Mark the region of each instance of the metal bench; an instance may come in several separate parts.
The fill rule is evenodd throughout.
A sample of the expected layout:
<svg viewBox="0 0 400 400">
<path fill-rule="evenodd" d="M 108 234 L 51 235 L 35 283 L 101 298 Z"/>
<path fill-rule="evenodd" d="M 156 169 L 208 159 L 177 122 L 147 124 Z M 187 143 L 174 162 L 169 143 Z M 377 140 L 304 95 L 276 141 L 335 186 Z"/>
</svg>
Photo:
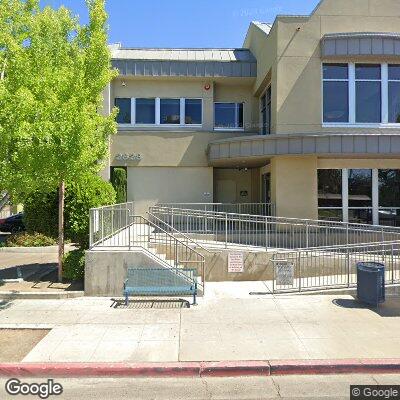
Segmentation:
<svg viewBox="0 0 400 400">
<path fill-rule="evenodd" d="M 193 305 L 196 305 L 197 286 L 197 282 L 196 278 L 197 272 L 195 269 L 176 269 L 178 270 L 163 268 L 128 268 L 127 277 L 124 283 L 124 288 L 125 304 L 128 305 L 129 299 L 129 295 L 181 295 L 193 295 Z"/>
</svg>

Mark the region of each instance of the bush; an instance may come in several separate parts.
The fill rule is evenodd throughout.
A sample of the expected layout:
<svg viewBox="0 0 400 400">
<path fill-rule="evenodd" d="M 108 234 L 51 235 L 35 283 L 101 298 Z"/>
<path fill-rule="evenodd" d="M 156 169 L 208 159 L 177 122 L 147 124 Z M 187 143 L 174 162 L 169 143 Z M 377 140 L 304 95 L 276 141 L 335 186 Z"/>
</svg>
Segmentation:
<svg viewBox="0 0 400 400">
<path fill-rule="evenodd" d="M 78 249 L 69 252 L 64 256 L 63 261 L 63 278 L 74 281 L 78 280 L 82 280 L 84 276 L 85 257 L 85 253 L 83 249 Z"/>
<path fill-rule="evenodd" d="M 24 233 L 19 233 L 9 236 L 6 241 L 6 247 L 32 247 L 51 246 L 57 244 L 54 238 L 52 238 L 40 233 L 30 233 L 22 232 Z"/>
<path fill-rule="evenodd" d="M 64 213 L 65 227 L 65 238 L 77 244 L 83 248 L 87 248 L 89 240 L 89 209 L 92 208 L 115 203 L 115 191 L 110 183 L 105 181 L 97 175 L 89 174 L 76 182 L 67 182 L 65 192 L 65 209 Z M 58 193 L 57 190 L 51 193 L 35 193 L 25 200 L 25 225 L 28 232 L 38 232 L 54 238 L 58 237 Z"/>
<path fill-rule="evenodd" d="M 111 183 L 113 186 L 116 192 L 116 203 L 120 204 L 121 203 L 125 203 L 127 200 L 127 172 L 125 168 L 119 167 L 115 167 L 112 169 L 111 176 Z"/>
</svg>

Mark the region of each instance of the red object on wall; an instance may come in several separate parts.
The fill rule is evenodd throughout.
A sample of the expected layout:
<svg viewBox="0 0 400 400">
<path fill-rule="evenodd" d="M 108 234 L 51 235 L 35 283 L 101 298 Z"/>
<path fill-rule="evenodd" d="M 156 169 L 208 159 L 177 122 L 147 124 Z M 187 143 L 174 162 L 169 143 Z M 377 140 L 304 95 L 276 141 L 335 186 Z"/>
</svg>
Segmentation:
<svg viewBox="0 0 400 400">
<path fill-rule="evenodd" d="M 204 87 L 204 88 L 206 91 L 210 90 L 211 86 L 210 84 L 206 84 Z"/>
</svg>

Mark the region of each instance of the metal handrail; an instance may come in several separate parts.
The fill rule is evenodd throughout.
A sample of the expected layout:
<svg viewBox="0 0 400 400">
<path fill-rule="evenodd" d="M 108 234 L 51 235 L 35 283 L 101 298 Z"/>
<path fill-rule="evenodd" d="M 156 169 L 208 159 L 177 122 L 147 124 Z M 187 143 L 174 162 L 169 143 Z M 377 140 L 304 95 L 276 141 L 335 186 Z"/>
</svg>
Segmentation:
<svg viewBox="0 0 400 400">
<path fill-rule="evenodd" d="M 150 217 L 155 219 L 159 222 L 167 226 L 168 228 L 169 229 L 175 232 L 183 237 L 193 244 L 193 246 L 201 248 L 201 249 L 210 254 L 212 253 L 207 249 L 194 240 L 189 236 L 178 230 L 172 226 L 168 224 L 164 221 L 159 218 L 150 212 L 147 212 L 147 213 Z"/>
<path fill-rule="evenodd" d="M 375 230 L 382 229 L 382 228 L 390 230 L 398 231 L 400 234 L 400 227 L 397 227 L 380 225 L 360 224 L 356 223 L 335 221 L 320 220 L 308 219 L 304 219 L 288 217 L 268 216 L 263 216 L 251 214 L 234 213 L 214 211 L 208 211 L 185 208 L 177 208 L 158 205 L 150 207 L 150 209 L 153 214 L 157 210 L 168 210 L 181 211 L 186 213 L 190 212 L 195 213 L 201 217 L 203 212 L 209 216 L 213 215 L 226 217 L 224 216 L 227 215 L 241 219 L 244 217 L 264 218 L 273 219 L 282 222 L 294 223 L 293 225 L 305 223 L 313 223 L 316 225 L 308 225 L 311 226 L 316 226 L 320 227 L 324 225 L 336 225 L 340 227 L 346 226 L 353 227 L 368 228 L 372 230 L 371 228 L 376 228 Z"/>
<path fill-rule="evenodd" d="M 185 243 L 156 224 L 142 216 L 135 215 L 131 217 L 131 222 L 130 226 L 135 224 L 134 220 L 137 219 L 143 221 L 142 224 L 155 228 L 161 231 L 162 234 L 172 239 L 174 248 L 177 243 L 181 245 L 191 253 L 195 253 L 194 254 L 201 259 L 197 261 L 192 259 L 191 264 L 195 261 L 202 264 L 201 278 L 203 286 L 205 282 L 205 257 L 194 249 L 189 246 Z M 176 264 L 183 263 L 183 260 L 176 259 Z M 135 239 L 133 236 L 133 244 L 135 248 L 134 242 L 135 244 Z M 165 243 L 161 244 L 166 244 L 167 242 L 165 239 Z M 144 248 L 146 247 L 140 246 Z M 129 245 L 130 248 L 130 242 Z"/>
<path fill-rule="evenodd" d="M 230 245 L 242 245 L 269 248 L 302 248 L 325 247 L 360 243 L 387 242 L 400 238 L 400 228 L 393 227 L 340 222 L 334 221 L 317 220 L 243 214 L 176 208 L 157 206 L 150 207 L 150 213 L 167 222 L 170 225 L 180 231 L 197 235 L 195 241 L 204 243 L 209 242 L 223 244 L 226 248 Z"/>
</svg>

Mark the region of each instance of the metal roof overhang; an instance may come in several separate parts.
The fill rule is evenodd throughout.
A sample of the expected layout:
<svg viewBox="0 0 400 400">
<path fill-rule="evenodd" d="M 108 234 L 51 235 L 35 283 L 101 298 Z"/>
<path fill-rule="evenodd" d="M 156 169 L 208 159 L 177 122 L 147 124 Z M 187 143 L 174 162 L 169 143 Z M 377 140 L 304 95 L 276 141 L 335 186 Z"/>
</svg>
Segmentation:
<svg viewBox="0 0 400 400">
<path fill-rule="evenodd" d="M 250 77 L 252 78 L 257 76 L 257 61 L 180 61 L 174 60 L 170 61 L 166 60 L 143 60 L 121 59 L 112 59 L 112 66 L 118 69 L 120 76 L 133 76 L 156 77 Z"/>
<path fill-rule="evenodd" d="M 355 33 L 344 33 L 326 34 L 321 41 L 321 47 L 322 57 L 341 57 L 364 56 L 375 57 L 379 56 L 390 57 L 400 57 L 400 33 L 391 33 L 373 32 L 359 33 Z"/>
<path fill-rule="evenodd" d="M 323 134 L 282 134 L 263 136 L 262 135 L 241 137 L 220 140 L 209 143 L 208 148 L 208 158 L 210 166 L 263 166 L 272 156 L 307 156 L 312 155 L 323 157 L 358 158 L 362 157 L 369 158 L 400 158 L 400 134 L 373 134 L 325 133 Z"/>
</svg>

